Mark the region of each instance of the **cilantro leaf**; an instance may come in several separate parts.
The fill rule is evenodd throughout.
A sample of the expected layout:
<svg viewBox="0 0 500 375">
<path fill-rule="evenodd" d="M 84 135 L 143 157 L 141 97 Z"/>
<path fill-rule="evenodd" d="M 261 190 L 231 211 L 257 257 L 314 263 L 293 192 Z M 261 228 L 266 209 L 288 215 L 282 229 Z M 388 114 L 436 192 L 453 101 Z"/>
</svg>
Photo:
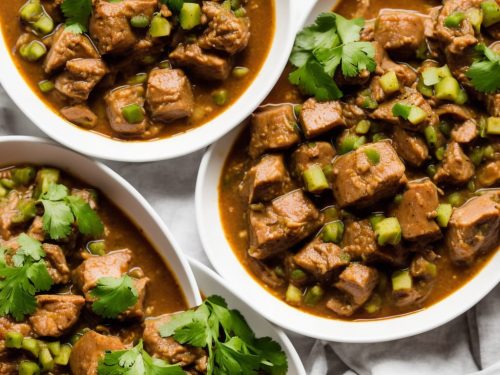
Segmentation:
<svg viewBox="0 0 500 375">
<path fill-rule="evenodd" d="M 349 20 L 345 18 L 338 14 L 336 14 L 336 24 L 339 35 L 342 43 L 346 44 L 351 42 L 355 42 L 359 40 L 361 31 L 364 26 L 364 19 L 360 18 Z"/>
<path fill-rule="evenodd" d="M 493 93 L 500 90 L 500 55 L 488 48 L 483 44 L 481 44 L 476 47 L 477 52 L 481 53 L 481 57 L 472 63 L 466 73 L 467 77 L 471 80 L 472 84 L 477 91 L 485 93 Z"/>
<path fill-rule="evenodd" d="M 261 360 L 259 356 L 254 354 L 249 353 L 247 346 L 242 340 L 237 337 L 233 337 L 225 343 L 218 342 L 216 345 L 215 359 L 218 371 L 219 372 L 229 374 L 253 374 L 257 375 L 261 364 Z"/>
<path fill-rule="evenodd" d="M 87 31 L 89 21 L 92 11 L 92 0 L 64 0 L 60 6 L 63 13 L 66 19 L 66 30 L 69 30 L 75 33 L 82 33 Z"/>
<path fill-rule="evenodd" d="M 264 360 L 263 364 L 267 371 L 272 375 L 286 374 L 288 369 L 288 364 L 286 355 L 279 345 L 269 337 L 258 338 L 254 343 L 254 349 L 256 349 Z"/>
<path fill-rule="evenodd" d="M 51 201 L 42 199 L 41 201 L 44 207 L 43 224 L 44 231 L 46 231 L 52 239 L 57 240 L 67 238 L 71 231 L 71 226 L 74 222 L 74 218 L 70 208 L 64 201 Z"/>
<path fill-rule="evenodd" d="M 42 245 L 38 240 L 32 238 L 24 233 L 21 233 L 18 238 L 17 241 L 19 245 L 19 248 L 16 252 L 12 258 L 13 264 L 17 267 L 21 266 L 24 262 L 26 258 L 30 257 L 35 261 L 39 260 L 46 255 L 43 250 Z"/>
<path fill-rule="evenodd" d="M 90 293 L 92 297 L 96 298 L 92 305 L 92 310 L 97 314 L 106 318 L 115 318 L 120 314 L 136 303 L 138 299 L 138 292 L 133 283 L 133 279 L 126 275 L 119 278 L 109 277 L 105 277 L 98 279 L 96 287 Z"/>
<path fill-rule="evenodd" d="M 104 226 L 100 218 L 96 212 L 90 207 L 90 205 L 81 198 L 76 196 L 68 196 L 67 199 L 72 212 L 76 219 L 77 224 L 80 232 L 85 235 L 89 235 L 93 237 L 101 236 L 104 230 Z"/>
<path fill-rule="evenodd" d="M 313 59 L 309 59 L 307 63 L 289 75 L 289 81 L 293 84 L 298 86 L 304 94 L 315 96 L 320 101 L 326 100 L 339 99 L 343 96 L 343 94 L 331 77 L 326 73 L 320 63 Z"/>
<path fill-rule="evenodd" d="M 168 337 L 173 335 L 176 330 L 193 322 L 195 318 L 195 313 L 193 310 L 189 310 L 178 314 L 172 315 L 172 318 L 168 322 L 164 324 L 159 328 L 159 332 L 162 337 Z"/>
<path fill-rule="evenodd" d="M 209 330 L 207 330 L 206 323 L 198 320 L 194 320 L 187 324 L 176 329 L 173 337 L 176 341 L 198 347 L 203 347 L 208 344 L 209 334 Z"/>
<path fill-rule="evenodd" d="M 104 356 L 99 362 L 97 371 L 98 375 L 182 375 L 186 374 L 179 365 L 172 365 L 160 359 L 152 358 L 143 348 L 142 340 L 134 347 L 127 350 L 107 351 Z"/>
<path fill-rule="evenodd" d="M 375 51 L 373 45 L 368 42 L 351 42 L 342 46 L 342 72 L 345 77 L 356 77 L 361 71 L 366 70 L 372 72 L 376 69 L 376 64 L 374 58 Z"/>
<path fill-rule="evenodd" d="M 294 46 L 299 50 L 308 51 L 313 51 L 317 48 L 332 48 L 340 44 L 339 37 L 337 33 L 336 15 L 330 12 L 328 13 L 322 13 L 318 16 L 313 24 L 305 28 L 297 34 Z"/>
<path fill-rule="evenodd" d="M 66 186 L 61 184 L 50 183 L 47 190 L 40 198 L 40 199 L 44 200 L 57 201 L 64 199 L 68 194 L 68 190 Z"/>
</svg>

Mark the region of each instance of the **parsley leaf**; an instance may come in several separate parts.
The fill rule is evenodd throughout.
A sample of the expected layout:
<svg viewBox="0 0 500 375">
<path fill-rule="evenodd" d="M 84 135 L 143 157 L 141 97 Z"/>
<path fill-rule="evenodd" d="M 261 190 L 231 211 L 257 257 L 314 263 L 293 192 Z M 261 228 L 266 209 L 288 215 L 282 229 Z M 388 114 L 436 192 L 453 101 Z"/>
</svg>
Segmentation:
<svg viewBox="0 0 500 375">
<path fill-rule="evenodd" d="M 102 222 L 96 212 L 92 209 L 88 203 L 84 201 L 81 197 L 73 196 L 68 196 L 67 200 L 75 218 L 80 232 L 85 235 L 96 237 L 102 234 L 104 230 L 104 226 Z"/>
<path fill-rule="evenodd" d="M 65 26 L 66 24 L 66 30 L 68 30 L 78 34 L 81 33 L 86 32 L 92 11 L 92 0 L 64 0 L 60 6 L 63 13 L 66 19 Z"/>
<path fill-rule="evenodd" d="M 126 350 L 110 351 L 106 351 L 104 358 L 99 361 L 97 371 L 98 375 L 182 375 L 186 374 L 179 365 L 172 365 L 160 359 L 152 358 L 143 348 L 142 339 L 136 346 L 131 349 Z"/>
<path fill-rule="evenodd" d="M 481 58 L 474 61 L 466 73 L 467 77 L 471 80 L 472 84 L 477 91 L 485 93 L 493 93 L 500 90 L 500 55 L 487 47 L 483 44 L 479 44 L 475 49 L 481 54 Z"/>
<path fill-rule="evenodd" d="M 20 267 L 28 257 L 29 257 L 35 261 L 41 260 L 40 259 L 45 256 L 45 252 L 43 251 L 42 244 L 37 240 L 32 238 L 24 233 L 21 233 L 18 238 L 17 241 L 19 245 L 19 248 L 13 256 L 12 259 L 13 262 L 16 267 Z"/>
<path fill-rule="evenodd" d="M 92 297 L 96 298 L 92 305 L 92 310 L 99 315 L 106 318 L 115 318 L 130 307 L 136 304 L 138 297 L 138 292 L 133 283 L 133 279 L 126 275 L 119 278 L 109 277 L 105 277 L 98 279 L 96 287 L 90 293 Z"/>
</svg>

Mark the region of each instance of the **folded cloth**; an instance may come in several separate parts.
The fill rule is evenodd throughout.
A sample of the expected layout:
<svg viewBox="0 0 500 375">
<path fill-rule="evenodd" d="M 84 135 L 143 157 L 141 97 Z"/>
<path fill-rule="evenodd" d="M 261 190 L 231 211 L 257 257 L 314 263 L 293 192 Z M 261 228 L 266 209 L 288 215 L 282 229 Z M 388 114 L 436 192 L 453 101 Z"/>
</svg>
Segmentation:
<svg viewBox="0 0 500 375">
<path fill-rule="evenodd" d="M 498 286 L 473 309 L 444 326 L 414 337 L 385 343 L 371 344 L 353 344 L 329 343 L 289 334 L 303 361 L 309 375 L 457 375 L 467 374 L 484 375 L 500 375 L 500 290 Z M 194 202 L 194 192 L 197 173 L 203 150 L 184 157 L 169 161 L 139 164 L 127 163 L 106 163 L 134 185 L 151 204 L 167 225 L 185 253 L 207 264 L 208 260 L 203 252 L 196 226 Z M 5 94 L 0 85 L 0 135 L 14 134 L 23 135 L 43 135 L 40 131 L 20 112 Z"/>
</svg>

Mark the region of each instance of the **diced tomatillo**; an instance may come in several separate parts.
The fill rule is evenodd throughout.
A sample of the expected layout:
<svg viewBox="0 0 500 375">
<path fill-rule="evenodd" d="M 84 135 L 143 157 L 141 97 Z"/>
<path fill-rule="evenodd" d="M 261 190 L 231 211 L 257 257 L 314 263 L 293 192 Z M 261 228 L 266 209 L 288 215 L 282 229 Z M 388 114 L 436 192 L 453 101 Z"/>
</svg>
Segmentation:
<svg viewBox="0 0 500 375">
<path fill-rule="evenodd" d="M 393 217 L 389 217 L 382 220 L 375 225 L 375 232 L 377 236 L 377 240 L 378 244 L 382 246 L 390 244 L 391 245 L 397 245 L 401 240 L 401 227 L 397 218 Z"/>
<path fill-rule="evenodd" d="M 325 190 L 329 188 L 329 185 L 325 175 L 320 165 L 319 164 L 315 164 L 303 172 L 303 178 L 306 190 L 312 193 L 320 193 Z"/>
<path fill-rule="evenodd" d="M 393 273 L 391 278 L 393 291 L 407 290 L 412 288 L 413 284 L 412 278 L 408 269 L 404 269 L 406 270 L 400 270 Z"/>
<path fill-rule="evenodd" d="M 444 228 L 447 227 L 453 209 L 451 204 L 445 204 L 440 204 L 439 205 L 436 211 L 436 217 L 435 219 L 439 226 Z"/>
<path fill-rule="evenodd" d="M 322 230 L 321 235 L 323 242 L 340 243 L 343 237 L 344 229 L 344 223 L 340 220 L 336 220 L 336 221 L 325 224 Z"/>
<path fill-rule="evenodd" d="M 200 5 L 196 3 L 191 3 L 185 2 L 182 7 L 179 15 L 179 19 L 182 29 L 186 30 L 190 30 L 195 27 L 201 24 L 201 16 L 202 14 Z"/>
</svg>

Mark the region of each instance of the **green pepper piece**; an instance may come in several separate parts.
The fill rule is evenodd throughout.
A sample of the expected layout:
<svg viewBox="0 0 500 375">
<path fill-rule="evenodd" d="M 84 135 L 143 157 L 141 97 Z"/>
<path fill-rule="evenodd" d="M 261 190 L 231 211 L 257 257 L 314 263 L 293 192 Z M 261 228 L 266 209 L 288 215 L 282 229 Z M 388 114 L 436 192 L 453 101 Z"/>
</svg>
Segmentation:
<svg viewBox="0 0 500 375">
<path fill-rule="evenodd" d="M 444 25 L 449 28 L 458 28 L 462 22 L 466 17 L 464 13 L 462 12 L 455 12 L 450 15 L 446 17 L 444 21 Z"/>
<path fill-rule="evenodd" d="M 40 369 L 37 363 L 30 361 L 24 360 L 20 362 L 18 370 L 18 374 L 21 375 L 39 375 L 40 373 Z"/>
<path fill-rule="evenodd" d="M 22 341 L 22 349 L 23 349 L 31 353 L 33 356 L 38 357 L 40 350 L 40 346 L 39 341 L 33 338 L 29 337 L 24 337 Z"/>
<path fill-rule="evenodd" d="M 379 82 L 382 89 L 386 95 L 390 95 L 400 90 L 400 86 L 396 73 L 392 70 L 388 72 L 381 76 Z"/>
<path fill-rule="evenodd" d="M 23 335 L 21 333 L 13 331 L 10 331 L 6 333 L 4 338 L 5 342 L 5 347 L 10 348 L 20 349 L 22 346 Z"/>
<path fill-rule="evenodd" d="M 436 218 L 436 222 L 437 222 L 439 226 L 444 228 L 447 227 L 449 221 L 451 216 L 452 212 L 453 209 L 451 204 L 445 204 L 447 203 L 443 204 L 439 204 L 437 209 L 436 212 L 437 213 Z"/>
<path fill-rule="evenodd" d="M 500 135 L 500 117 L 488 117 L 486 121 L 486 134 L 496 135 Z"/>
<path fill-rule="evenodd" d="M 344 229 L 344 225 L 341 220 L 338 220 L 325 224 L 321 232 L 321 237 L 323 242 L 327 242 L 339 244 L 343 237 Z"/>
<path fill-rule="evenodd" d="M 130 22 L 131 26 L 137 28 L 145 28 L 149 26 L 150 24 L 150 20 L 148 16 L 142 14 L 140 15 L 136 15 L 132 17 L 131 16 Z"/>
<path fill-rule="evenodd" d="M 458 82 L 455 78 L 451 77 L 445 77 L 435 85 L 435 95 L 437 99 L 455 101 L 458 99 L 461 90 L 460 86 Z"/>
<path fill-rule="evenodd" d="M 369 120 L 360 120 L 356 126 L 355 128 L 355 132 L 358 134 L 366 134 L 368 133 L 370 129 L 371 123 Z"/>
<path fill-rule="evenodd" d="M 153 16 L 153 17 L 150 24 L 149 33 L 152 37 L 162 37 L 170 35 L 172 27 L 170 23 L 167 19 L 163 17 L 159 14 L 157 14 Z"/>
<path fill-rule="evenodd" d="M 406 270 L 399 270 L 394 272 L 391 279 L 392 281 L 392 287 L 393 291 L 407 290 L 412 288 L 413 284 L 413 282 L 412 278 L 408 269 L 404 269 Z"/>
<path fill-rule="evenodd" d="M 31 41 L 31 42 L 20 47 L 19 52 L 22 57 L 26 60 L 32 62 L 36 61 L 42 57 L 46 54 L 47 50 L 45 46 L 42 42 L 35 40 Z"/>
<path fill-rule="evenodd" d="M 310 306 L 315 306 L 320 302 L 324 295 L 324 291 L 322 287 L 319 285 L 314 285 L 313 287 L 309 288 L 306 292 L 304 296 L 304 304 Z"/>
<path fill-rule="evenodd" d="M 483 17 L 482 24 L 486 27 L 488 27 L 499 22 L 500 22 L 500 7 L 495 0 L 489 0 L 481 3 L 481 8 L 483 12 Z"/>
<path fill-rule="evenodd" d="M 201 16 L 202 14 L 200 5 L 196 3 L 189 3 L 185 2 L 182 7 L 179 16 L 179 20 L 181 28 L 185 30 L 190 30 L 197 26 L 201 24 Z"/>
<path fill-rule="evenodd" d="M 50 34 L 54 29 L 54 22 L 50 16 L 46 14 L 43 14 L 32 26 L 38 34 L 40 34 L 43 36 Z"/>
<path fill-rule="evenodd" d="M 302 299 L 302 291 L 297 287 L 292 284 L 289 284 L 285 294 L 285 301 L 290 304 L 293 305 L 298 305 L 301 303 Z"/>
<path fill-rule="evenodd" d="M 71 346 L 67 344 L 63 344 L 60 348 L 60 352 L 59 353 L 54 359 L 55 364 L 62 366 L 66 366 L 68 364 L 70 356 L 72 350 Z"/>
<path fill-rule="evenodd" d="M 375 232 L 377 236 L 377 241 L 379 245 L 383 246 L 388 244 L 393 245 L 397 245 L 401 240 L 401 228 L 398 219 L 394 217 L 390 217 L 382 220 L 375 225 Z"/>
<path fill-rule="evenodd" d="M 320 165 L 316 164 L 303 171 L 303 178 L 306 190 L 310 192 L 315 194 L 320 193 L 325 190 L 329 188 L 329 185 L 325 175 Z"/>
<path fill-rule="evenodd" d="M 124 118 L 128 123 L 133 124 L 142 122 L 144 119 L 144 112 L 143 108 L 139 104 L 135 103 L 122 107 L 121 111 Z"/>
<path fill-rule="evenodd" d="M 225 105 L 228 99 L 228 91 L 224 89 L 218 89 L 220 90 L 215 90 L 212 94 L 212 99 L 216 105 L 221 106 Z"/>
</svg>

